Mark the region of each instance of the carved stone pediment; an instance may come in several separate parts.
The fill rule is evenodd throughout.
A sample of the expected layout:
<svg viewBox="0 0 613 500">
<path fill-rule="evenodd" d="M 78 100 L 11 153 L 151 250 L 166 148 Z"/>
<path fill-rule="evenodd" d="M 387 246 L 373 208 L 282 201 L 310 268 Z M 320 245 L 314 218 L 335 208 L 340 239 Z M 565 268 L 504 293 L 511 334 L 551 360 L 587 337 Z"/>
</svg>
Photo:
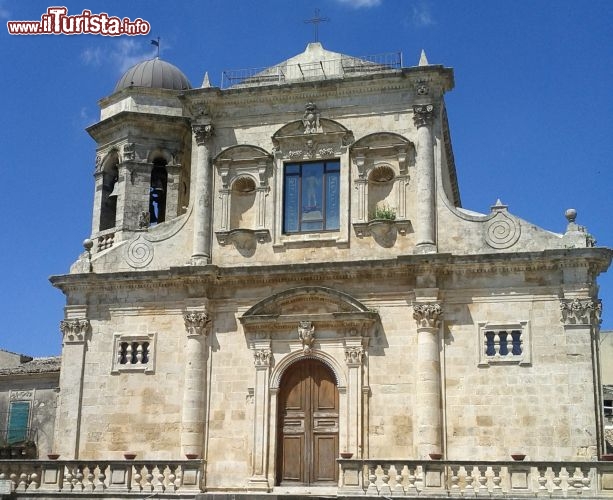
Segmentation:
<svg viewBox="0 0 613 500">
<path fill-rule="evenodd" d="M 214 158 L 213 163 L 216 166 L 222 181 L 222 189 L 227 189 L 234 178 L 243 174 L 248 173 L 252 175 L 259 180 L 259 186 L 267 186 L 269 177 L 271 172 L 272 156 L 262 148 L 252 145 L 236 145 L 225 149 Z"/>
<path fill-rule="evenodd" d="M 282 330 L 286 331 L 295 330 L 297 324 L 304 322 L 322 329 L 333 329 L 339 333 L 350 335 L 359 334 L 371 327 L 378 318 L 378 314 L 370 310 L 354 298 L 342 292 L 324 287 L 307 286 L 290 289 L 272 296 L 259 302 L 246 312 L 240 319 L 246 331 L 273 330 Z"/>
<path fill-rule="evenodd" d="M 279 129 L 272 137 L 273 145 L 275 146 L 276 156 L 283 158 L 298 160 L 336 157 L 346 150 L 347 146 L 353 142 L 353 134 L 338 122 L 320 117 L 318 121 L 318 126 L 315 131 L 311 128 L 309 133 L 305 133 L 305 125 L 303 119 L 291 122 Z"/>
<path fill-rule="evenodd" d="M 415 165 L 416 151 L 415 145 L 403 136 L 393 133 L 381 132 L 367 135 L 356 141 L 351 147 L 351 153 L 353 161 L 357 166 L 360 178 L 367 178 L 369 170 L 375 166 L 374 161 L 377 160 L 393 158 L 398 161 L 399 170 L 401 174 L 406 172 L 407 167 Z"/>
</svg>

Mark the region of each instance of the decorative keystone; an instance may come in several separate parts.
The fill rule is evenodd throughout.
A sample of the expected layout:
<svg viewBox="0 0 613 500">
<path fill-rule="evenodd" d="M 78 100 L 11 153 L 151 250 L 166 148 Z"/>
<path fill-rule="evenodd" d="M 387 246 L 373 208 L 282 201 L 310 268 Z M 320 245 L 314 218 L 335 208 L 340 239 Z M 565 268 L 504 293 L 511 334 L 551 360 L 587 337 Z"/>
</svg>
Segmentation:
<svg viewBox="0 0 613 500">
<path fill-rule="evenodd" d="M 314 325 L 309 321 L 300 321 L 298 328 L 298 336 L 302 343 L 304 353 L 310 353 L 312 349 L 312 345 L 315 339 L 314 333 L 315 329 Z"/>
</svg>

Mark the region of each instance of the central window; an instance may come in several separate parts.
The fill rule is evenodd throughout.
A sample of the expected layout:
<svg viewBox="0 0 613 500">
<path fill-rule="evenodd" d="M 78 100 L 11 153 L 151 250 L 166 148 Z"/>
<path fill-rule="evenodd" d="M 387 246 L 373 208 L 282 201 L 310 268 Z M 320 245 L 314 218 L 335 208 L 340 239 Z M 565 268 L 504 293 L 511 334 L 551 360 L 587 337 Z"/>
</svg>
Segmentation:
<svg viewBox="0 0 613 500">
<path fill-rule="evenodd" d="M 291 233 L 329 231 L 339 231 L 340 218 L 339 203 L 339 184 L 340 164 L 339 160 L 303 163 L 290 163 L 285 165 L 284 176 L 284 202 L 283 233 Z"/>
</svg>

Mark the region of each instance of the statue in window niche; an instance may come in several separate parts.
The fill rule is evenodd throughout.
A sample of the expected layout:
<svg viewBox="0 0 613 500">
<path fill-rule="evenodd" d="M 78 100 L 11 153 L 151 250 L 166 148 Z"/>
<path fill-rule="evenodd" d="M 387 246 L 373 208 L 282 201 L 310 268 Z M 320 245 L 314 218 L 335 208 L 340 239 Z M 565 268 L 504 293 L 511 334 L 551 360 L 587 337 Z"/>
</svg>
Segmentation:
<svg viewBox="0 0 613 500">
<path fill-rule="evenodd" d="M 305 112 L 303 116 L 302 122 L 304 127 L 304 133 L 309 134 L 322 132 L 320 121 L 320 114 L 316 107 L 314 103 L 310 102 L 305 105 Z"/>
<path fill-rule="evenodd" d="M 167 173 L 165 161 L 155 161 L 151 176 L 149 203 L 149 213 L 150 225 L 161 223 L 165 221 L 166 199 L 166 192 L 168 175 Z"/>
</svg>

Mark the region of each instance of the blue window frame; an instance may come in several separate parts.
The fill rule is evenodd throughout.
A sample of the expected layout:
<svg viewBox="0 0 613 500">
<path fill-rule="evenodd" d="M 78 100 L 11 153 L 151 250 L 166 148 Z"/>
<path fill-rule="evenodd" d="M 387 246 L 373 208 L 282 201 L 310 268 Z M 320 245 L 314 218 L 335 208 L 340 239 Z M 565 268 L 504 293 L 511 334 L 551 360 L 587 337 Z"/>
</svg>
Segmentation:
<svg viewBox="0 0 613 500">
<path fill-rule="evenodd" d="M 340 223 L 339 196 L 340 160 L 329 161 L 302 163 L 290 163 L 285 165 L 284 176 L 284 199 L 283 232 L 287 234 L 307 232 L 338 231 Z"/>
</svg>

